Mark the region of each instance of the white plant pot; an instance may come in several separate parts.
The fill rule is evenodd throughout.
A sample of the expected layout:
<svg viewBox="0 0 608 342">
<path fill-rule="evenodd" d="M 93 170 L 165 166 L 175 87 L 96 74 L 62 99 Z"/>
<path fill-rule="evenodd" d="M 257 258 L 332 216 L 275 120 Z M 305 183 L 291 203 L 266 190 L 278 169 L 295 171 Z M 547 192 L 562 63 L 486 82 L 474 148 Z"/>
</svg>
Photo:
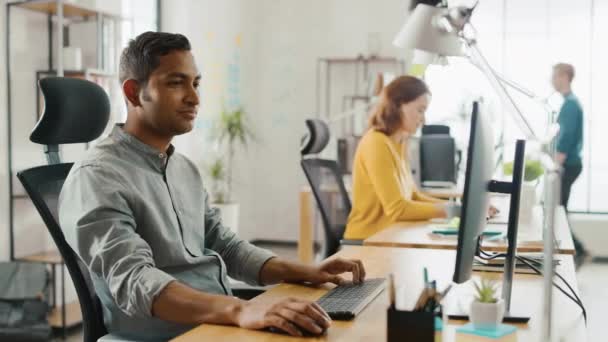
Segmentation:
<svg viewBox="0 0 608 342">
<path fill-rule="evenodd" d="M 233 231 L 233 232 L 238 234 L 239 212 L 239 203 L 225 203 L 219 204 L 215 203 L 211 203 L 211 206 L 219 209 L 221 214 L 222 224 L 226 227 Z"/>
<path fill-rule="evenodd" d="M 493 330 L 497 329 L 498 325 L 501 324 L 504 316 L 504 301 L 500 299 L 495 303 L 482 303 L 475 300 L 471 303 L 471 305 L 469 317 L 475 328 L 479 330 Z"/>
<path fill-rule="evenodd" d="M 536 184 L 532 184 L 524 183 L 521 190 L 520 202 L 519 221 L 522 222 L 530 222 L 533 216 L 533 210 L 537 203 L 536 188 Z"/>
</svg>

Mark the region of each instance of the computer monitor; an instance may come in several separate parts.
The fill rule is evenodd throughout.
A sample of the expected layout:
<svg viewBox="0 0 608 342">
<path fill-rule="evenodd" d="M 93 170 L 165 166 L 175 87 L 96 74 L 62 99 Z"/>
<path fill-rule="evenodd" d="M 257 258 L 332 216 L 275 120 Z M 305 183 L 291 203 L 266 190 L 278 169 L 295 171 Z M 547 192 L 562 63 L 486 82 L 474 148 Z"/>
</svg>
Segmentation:
<svg viewBox="0 0 608 342">
<path fill-rule="evenodd" d="M 468 281 L 471 276 L 474 257 L 478 254 L 478 248 L 479 238 L 486 226 L 486 220 L 489 203 L 488 185 L 492 180 L 493 173 L 494 155 L 493 131 L 489 125 L 487 117 L 479 114 L 479 105 L 476 101 L 473 105 L 465 175 L 465 180 L 460 221 L 456 262 L 453 280 L 456 284 Z"/>
<path fill-rule="evenodd" d="M 456 263 L 453 278 L 454 283 L 463 283 L 470 279 L 472 271 L 474 257 L 479 254 L 480 242 L 480 237 L 487 224 L 486 220 L 489 203 L 489 192 L 509 194 L 510 198 L 509 218 L 507 234 L 508 246 L 505 261 L 502 296 L 505 302 L 505 320 L 516 322 L 526 322 L 530 318 L 526 316 L 515 316 L 510 313 L 510 303 L 516 251 L 519 208 L 524 163 L 525 141 L 518 139 L 516 146 L 512 182 L 504 182 L 492 180 L 494 165 L 494 154 L 493 131 L 486 115 L 480 114 L 479 104 L 475 102 L 473 106 L 468 151 L 462 207 L 459 230 Z"/>
</svg>

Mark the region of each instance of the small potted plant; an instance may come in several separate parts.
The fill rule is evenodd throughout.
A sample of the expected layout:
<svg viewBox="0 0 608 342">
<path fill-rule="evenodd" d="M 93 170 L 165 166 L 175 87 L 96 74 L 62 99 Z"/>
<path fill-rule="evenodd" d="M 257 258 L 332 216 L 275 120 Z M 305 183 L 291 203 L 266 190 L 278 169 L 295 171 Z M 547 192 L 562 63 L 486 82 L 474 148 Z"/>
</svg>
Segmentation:
<svg viewBox="0 0 608 342">
<path fill-rule="evenodd" d="M 476 329 L 481 330 L 495 330 L 502 322 L 504 315 L 504 301 L 497 297 L 498 284 L 496 282 L 482 278 L 481 282 L 474 281 L 474 285 L 476 290 L 476 299 L 471 303 L 470 314 L 470 319 Z"/>
<path fill-rule="evenodd" d="M 540 161 L 526 159 L 524 166 L 524 183 L 522 186 L 520 200 L 520 208 L 519 217 L 521 222 L 528 222 L 532 217 L 532 212 L 537 203 L 536 189 L 539 183 L 540 177 L 544 174 L 544 170 Z M 513 175 L 513 162 L 503 164 L 503 173 L 506 175 Z"/>
</svg>

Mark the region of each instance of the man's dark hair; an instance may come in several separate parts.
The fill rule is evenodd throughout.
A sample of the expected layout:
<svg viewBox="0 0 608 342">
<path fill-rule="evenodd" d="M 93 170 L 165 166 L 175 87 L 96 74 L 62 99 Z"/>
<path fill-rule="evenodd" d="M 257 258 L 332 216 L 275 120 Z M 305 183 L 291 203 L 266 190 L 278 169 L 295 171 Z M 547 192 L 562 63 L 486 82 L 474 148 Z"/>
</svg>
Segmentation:
<svg viewBox="0 0 608 342">
<path fill-rule="evenodd" d="M 160 62 L 160 57 L 166 55 L 175 50 L 182 51 L 191 51 L 190 41 L 184 35 L 162 32 L 154 32 L 148 31 L 131 40 L 128 45 L 121 53 L 119 78 L 121 83 L 128 79 L 134 79 L 144 87 L 147 83 L 150 75 L 158 66 Z"/>
</svg>

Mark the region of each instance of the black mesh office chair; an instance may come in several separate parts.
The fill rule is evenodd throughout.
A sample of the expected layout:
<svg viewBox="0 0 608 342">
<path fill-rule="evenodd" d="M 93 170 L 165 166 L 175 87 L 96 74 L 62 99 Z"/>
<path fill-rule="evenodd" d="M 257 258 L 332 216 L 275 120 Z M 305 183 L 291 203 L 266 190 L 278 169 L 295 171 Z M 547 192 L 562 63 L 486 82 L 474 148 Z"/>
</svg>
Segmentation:
<svg viewBox="0 0 608 342">
<path fill-rule="evenodd" d="M 44 78 L 39 83 L 45 102 L 44 112 L 29 138 L 33 142 L 45 145 L 45 151 L 49 165 L 36 167 L 21 171 L 17 175 L 42 218 L 56 245 L 63 259 L 74 284 L 80 304 L 83 320 L 84 342 L 102 341 L 107 342 L 128 340 L 107 333 L 103 320 L 101 305 L 93 287 L 87 267 L 67 243 L 58 222 L 58 198 L 65 180 L 73 164 L 60 162 L 58 145 L 62 144 L 79 143 L 88 143 L 98 138 L 103 132 L 108 123 L 110 110 L 110 103 L 107 95 L 103 89 L 94 83 L 76 78 Z M 233 288 L 233 294 L 242 299 L 250 299 L 264 292 L 264 288 L 244 286 L 240 288 Z"/>
<path fill-rule="evenodd" d="M 359 245 L 363 242 L 359 240 L 344 240 L 343 237 L 348 217 L 351 210 L 351 203 L 343 181 L 338 163 L 333 160 L 321 159 L 310 156 L 321 152 L 326 146 L 329 141 L 329 130 L 325 122 L 317 119 L 310 119 L 305 121 L 309 132 L 302 141 L 301 152 L 302 157 L 301 165 L 309 183 L 320 212 L 325 236 L 325 243 L 323 253 L 324 258 L 336 253 L 341 245 Z"/>
<path fill-rule="evenodd" d="M 60 162 L 58 144 L 87 143 L 96 139 L 102 134 L 109 120 L 110 106 L 108 97 L 103 89 L 94 83 L 84 80 L 58 77 L 42 79 L 39 83 L 45 102 L 44 112 L 29 138 L 33 142 L 45 145 L 45 151 L 49 165 L 36 167 L 19 172 L 17 176 L 21 182 L 43 220 L 62 257 L 74 284 L 80 304 L 83 319 L 84 341 L 97 341 L 108 333 L 104 325 L 100 301 L 96 295 L 86 266 L 67 243 L 58 222 L 58 198 L 64 182 L 73 164 Z M 106 336 L 102 340 L 116 339 L 116 337 Z"/>
<path fill-rule="evenodd" d="M 420 164 L 421 184 L 424 186 L 437 186 L 441 185 L 446 186 L 455 184 L 460 160 L 460 156 L 456 149 L 454 138 L 450 134 L 450 127 L 441 125 L 425 125 L 422 129 L 422 135 L 420 139 Z"/>
</svg>

